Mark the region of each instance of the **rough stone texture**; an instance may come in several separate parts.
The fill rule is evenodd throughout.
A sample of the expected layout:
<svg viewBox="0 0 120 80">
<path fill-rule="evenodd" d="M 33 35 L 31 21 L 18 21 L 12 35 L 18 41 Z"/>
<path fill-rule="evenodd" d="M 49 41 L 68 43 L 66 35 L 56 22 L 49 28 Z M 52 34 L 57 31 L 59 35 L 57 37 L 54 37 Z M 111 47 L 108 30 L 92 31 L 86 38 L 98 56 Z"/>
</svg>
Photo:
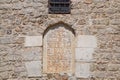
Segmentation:
<svg viewBox="0 0 120 80">
<path fill-rule="evenodd" d="M 47 0 L 0 0 L 0 80 L 61 80 L 68 80 L 66 79 L 73 80 L 120 80 L 120 0 L 71 0 L 72 4 L 71 5 L 71 14 L 48 14 L 48 7 Z M 62 23 L 62 22 L 66 24 L 70 27 L 74 29 L 75 33 L 75 37 L 77 37 L 80 35 L 90 35 L 94 36 L 97 40 L 97 46 L 94 50 L 93 55 L 92 54 L 93 61 L 89 63 L 90 65 L 90 74 L 91 76 L 87 78 L 82 78 L 76 77 L 73 73 L 71 77 L 67 74 L 49 74 L 41 73 L 42 77 L 33 77 L 29 78 L 28 75 L 27 69 L 25 66 L 25 62 L 35 61 L 39 61 L 43 64 L 42 60 L 43 58 L 43 47 L 41 46 L 24 47 L 25 40 L 25 36 L 44 36 L 44 34 L 45 30 L 53 25 L 58 23 Z M 85 46 L 83 45 L 78 45 L 81 46 Z M 90 41 L 88 38 L 88 42 Z M 94 45 L 89 45 L 92 46 Z"/>
</svg>

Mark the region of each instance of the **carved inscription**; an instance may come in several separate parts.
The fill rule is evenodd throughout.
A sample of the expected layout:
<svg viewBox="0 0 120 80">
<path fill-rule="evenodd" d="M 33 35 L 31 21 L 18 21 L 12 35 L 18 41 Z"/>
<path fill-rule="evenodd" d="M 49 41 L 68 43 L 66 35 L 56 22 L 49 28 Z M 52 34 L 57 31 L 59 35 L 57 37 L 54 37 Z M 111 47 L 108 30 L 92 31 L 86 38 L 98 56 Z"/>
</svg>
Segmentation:
<svg viewBox="0 0 120 80">
<path fill-rule="evenodd" d="M 73 57 L 74 57 L 73 53 L 74 49 L 73 51 L 74 34 L 69 30 L 62 26 L 59 26 L 53 29 L 50 29 L 47 33 L 44 38 L 44 57 L 43 62 L 44 60 L 43 64 L 44 64 L 43 68 L 45 73 L 72 73 L 73 71 Z"/>
</svg>

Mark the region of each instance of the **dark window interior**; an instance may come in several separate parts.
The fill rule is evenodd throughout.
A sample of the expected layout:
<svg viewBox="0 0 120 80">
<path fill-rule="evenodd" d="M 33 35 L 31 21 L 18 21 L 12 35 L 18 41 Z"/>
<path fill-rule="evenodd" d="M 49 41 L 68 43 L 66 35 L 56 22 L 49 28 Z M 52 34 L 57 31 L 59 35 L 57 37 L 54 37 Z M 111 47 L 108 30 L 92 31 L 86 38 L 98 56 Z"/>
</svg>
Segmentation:
<svg viewBox="0 0 120 80">
<path fill-rule="evenodd" d="M 70 0 L 48 0 L 49 6 L 49 13 L 52 14 L 69 14 L 70 12 Z"/>
</svg>

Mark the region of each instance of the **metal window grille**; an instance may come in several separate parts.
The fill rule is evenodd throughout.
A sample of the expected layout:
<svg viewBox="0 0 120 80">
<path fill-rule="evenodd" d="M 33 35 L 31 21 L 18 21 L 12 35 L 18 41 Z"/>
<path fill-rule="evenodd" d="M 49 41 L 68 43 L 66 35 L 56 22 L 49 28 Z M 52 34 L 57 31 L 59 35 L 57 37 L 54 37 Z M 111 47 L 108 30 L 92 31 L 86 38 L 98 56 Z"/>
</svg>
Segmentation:
<svg viewBox="0 0 120 80">
<path fill-rule="evenodd" d="M 52 14 L 69 14 L 70 12 L 70 5 L 71 1 L 69 0 L 48 0 L 49 6 L 49 13 Z"/>
</svg>

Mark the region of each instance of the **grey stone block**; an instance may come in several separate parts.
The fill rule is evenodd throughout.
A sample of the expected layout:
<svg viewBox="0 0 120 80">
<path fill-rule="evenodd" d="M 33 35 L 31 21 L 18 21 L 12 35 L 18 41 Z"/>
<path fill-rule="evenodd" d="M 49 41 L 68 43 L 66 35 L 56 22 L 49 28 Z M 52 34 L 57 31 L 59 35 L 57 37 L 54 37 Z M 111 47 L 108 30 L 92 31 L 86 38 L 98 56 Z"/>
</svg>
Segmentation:
<svg viewBox="0 0 120 80">
<path fill-rule="evenodd" d="M 27 71 L 28 77 L 39 77 L 43 74 L 41 74 L 42 70 L 41 71 L 42 64 L 41 66 L 41 61 L 32 61 L 30 62 L 25 62 L 25 64 Z"/>
</svg>

